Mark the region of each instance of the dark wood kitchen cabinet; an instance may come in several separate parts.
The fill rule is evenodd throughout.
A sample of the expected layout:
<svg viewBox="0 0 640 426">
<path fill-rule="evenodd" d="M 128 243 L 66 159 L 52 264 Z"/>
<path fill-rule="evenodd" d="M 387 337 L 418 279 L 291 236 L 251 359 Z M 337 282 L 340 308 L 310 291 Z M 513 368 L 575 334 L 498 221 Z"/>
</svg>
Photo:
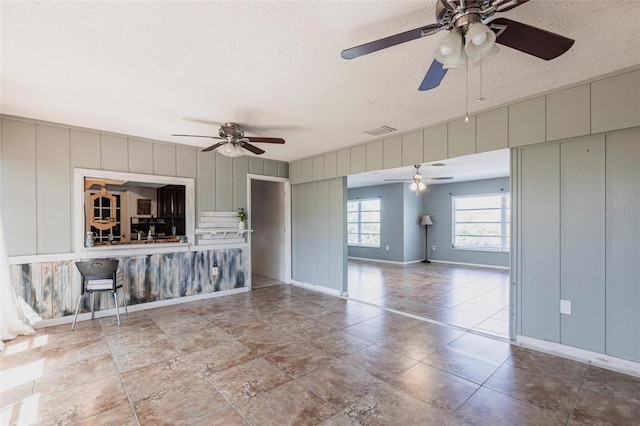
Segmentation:
<svg viewBox="0 0 640 426">
<path fill-rule="evenodd" d="M 158 217 L 167 218 L 184 218 L 185 214 L 185 190 L 184 186 L 166 186 L 157 189 Z"/>
<path fill-rule="evenodd" d="M 157 189 L 157 212 L 158 218 L 169 219 L 166 221 L 176 227 L 176 235 L 185 235 L 185 187 L 180 185 L 169 185 Z"/>
</svg>

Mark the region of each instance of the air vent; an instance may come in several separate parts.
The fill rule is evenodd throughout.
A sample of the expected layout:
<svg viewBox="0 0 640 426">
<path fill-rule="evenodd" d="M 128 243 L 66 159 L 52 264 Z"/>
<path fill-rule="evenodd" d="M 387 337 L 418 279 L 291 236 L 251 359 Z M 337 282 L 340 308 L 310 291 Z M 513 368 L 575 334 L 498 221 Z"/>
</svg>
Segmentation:
<svg viewBox="0 0 640 426">
<path fill-rule="evenodd" d="M 383 126 L 381 127 L 369 130 L 364 132 L 373 136 L 378 136 L 384 134 L 390 133 L 395 131 L 397 130 L 388 126 Z"/>
</svg>

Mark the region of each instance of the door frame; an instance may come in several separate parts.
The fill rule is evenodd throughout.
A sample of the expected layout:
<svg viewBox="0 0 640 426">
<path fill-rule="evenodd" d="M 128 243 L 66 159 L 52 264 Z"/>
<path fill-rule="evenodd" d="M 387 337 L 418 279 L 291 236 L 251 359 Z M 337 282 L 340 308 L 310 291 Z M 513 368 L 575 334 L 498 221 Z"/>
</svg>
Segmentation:
<svg viewBox="0 0 640 426">
<path fill-rule="evenodd" d="M 272 176 L 260 175 L 247 173 L 247 197 L 248 229 L 252 229 L 251 224 L 252 215 L 251 197 L 252 199 L 251 185 L 253 180 L 267 181 L 279 183 L 283 183 L 284 189 L 284 197 L 283 197 L 285 217 L 285 283 L 291 284 L 292 280 L 291 249 L 291 240 L 292 236 L 291 229 L 291 191 L 289 178 L 276 177 Z M 252 233 L 248 231 L 248 236 L 249 250 L 251 250 L 251 245 Z M 252 271 L 251 262 L 250 264 L 250 272 Z"/>
</svg>

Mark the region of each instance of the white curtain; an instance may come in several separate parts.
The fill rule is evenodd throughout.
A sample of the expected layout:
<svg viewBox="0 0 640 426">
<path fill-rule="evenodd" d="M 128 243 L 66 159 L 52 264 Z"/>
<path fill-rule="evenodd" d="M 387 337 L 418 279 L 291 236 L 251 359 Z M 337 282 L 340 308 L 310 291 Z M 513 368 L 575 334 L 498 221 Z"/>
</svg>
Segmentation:
<svg viewBox="0 0 640 426">
<path fill-rule="evenodd" d="M 26 318 L 18 298 L 12 286 L 5 239 L 4 228 L 0 214 L 0 351 L 5 347 L 3 341 L 13 339 L 19 335 L 26 335 L 35 334 L 35 330 L 26 323 Z"/>
</svg>

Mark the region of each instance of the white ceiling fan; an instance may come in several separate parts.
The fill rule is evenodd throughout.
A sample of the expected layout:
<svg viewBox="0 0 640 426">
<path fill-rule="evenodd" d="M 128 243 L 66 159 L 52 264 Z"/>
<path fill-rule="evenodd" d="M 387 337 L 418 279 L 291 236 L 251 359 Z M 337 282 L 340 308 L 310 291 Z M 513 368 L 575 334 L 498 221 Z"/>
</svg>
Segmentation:
<svg viewBox="0 0 640 426">
<path fill-rule="evenodd" d="M 411 179 L 385 179 L 385 181 L 392 182 L 412 182 L 409 187 L 411 191 L 415 191 L 417 198 L 419 195 L 420 191 L 424 191 L 426 188 L 425 182 L 429 181 L 448 180 L 453 179 L 453 177 L 423 177 L 419 170 L 421 166 L 420 164 L 414 165 L 416 171 Z"/>
</svg>

